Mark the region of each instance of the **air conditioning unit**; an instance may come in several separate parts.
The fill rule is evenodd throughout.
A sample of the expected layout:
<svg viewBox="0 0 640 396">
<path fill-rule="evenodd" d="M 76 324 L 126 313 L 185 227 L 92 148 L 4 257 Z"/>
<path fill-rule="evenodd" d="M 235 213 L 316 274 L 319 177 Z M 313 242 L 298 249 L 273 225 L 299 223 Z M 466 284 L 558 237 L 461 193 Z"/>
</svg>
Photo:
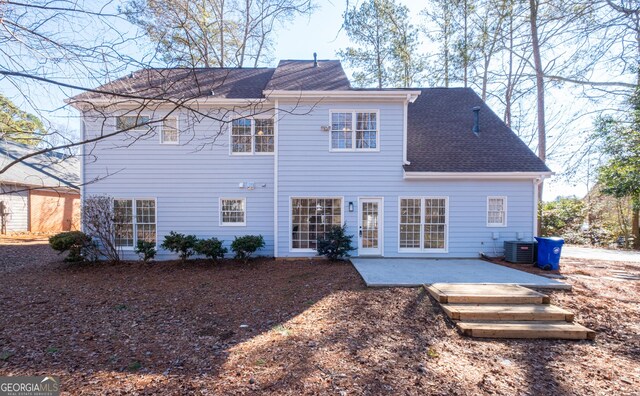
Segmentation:
<svg viewBox="0 0 640 396">
<path fill-rule="evenodd" d="M 504 241 L 505 260 L 512 263 L 527 264 L 531 264 L 536 261 L 537 249 L 537 243 L 534 241 Z"/>
</svg>

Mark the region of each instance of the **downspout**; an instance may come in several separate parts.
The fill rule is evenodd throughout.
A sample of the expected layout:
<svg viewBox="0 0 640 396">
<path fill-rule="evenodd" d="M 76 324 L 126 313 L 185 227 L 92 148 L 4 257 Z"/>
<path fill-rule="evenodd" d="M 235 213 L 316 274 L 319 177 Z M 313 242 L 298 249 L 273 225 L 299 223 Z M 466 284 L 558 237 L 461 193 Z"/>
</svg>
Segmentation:
<svg viewBox="0 0 640 396">
<path fill-rule="evenodd" d="M 279 204 L 278 187 L 278 165 L 279 149 L 278 145 L 279 139 L 279 113 L 278 108 L 279 102 L 275 99 L 274 112 L 274 180 L 274 258 L 278 258 L 278 208 Z"/>
<path fill-rule="evenodd" d="M 539 199 L 539 188 L 540 184 L 544 181 L 545 177 L 541 175 L 541 176 L 534 179 L 533 180 L 534 191 L 533 192 L 534 210 L 533 215 L 534 213 L 533 229 L 532 236 L 534 237 L 538 236 L 538 221 Z"/>
</svg>

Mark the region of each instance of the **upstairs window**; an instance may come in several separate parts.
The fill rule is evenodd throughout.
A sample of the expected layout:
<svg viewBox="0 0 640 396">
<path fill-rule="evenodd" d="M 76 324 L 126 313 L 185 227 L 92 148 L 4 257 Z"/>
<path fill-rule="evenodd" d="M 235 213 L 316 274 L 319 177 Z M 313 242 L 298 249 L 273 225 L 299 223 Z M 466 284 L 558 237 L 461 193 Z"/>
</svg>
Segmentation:
<svg viewBox="0 0 640 396">
<path fill-rule="evenodd" d="M 506 227 L 507 225 L 506 210 L 507 200 L 505 196 L 499 197 L 495 196 L 491 196 L 487 198 L 487 227 Z"/>
<path fill-rule="evenodd" d="M 373 111 L 357 112 L 342 112 L 336 111 L 331 113 L 331 151 L 375 151 L 379 150 L 379 136 L 378 113 Z"/>
<path fill-rule="evenodd" d="M 245 118 L 232 121 L 231 136 L 231 150 L 232 154 L 261 154 L 274 152 L 274 120 L 270 118 L 260 119 L 254 119 Z"/>
<path fill-rule="evenodd" d="M 120 116 L 116 117 L 116 129 L 120 131 L 121 130 L 134 131 L 147 132 L 150 128 L 149 123 L 150 119 L 148 116 L 138 115 L 131 116 L 128 115 L 124 116 Z"/>
<path fill-rule="evenodd" d="M 177 117 L 168 117 L 163 120 L 162 125 L 160 136 L 160 142 L 163 144 L 179 144 L 179 137 L 178 122 Z"/>
</svg>

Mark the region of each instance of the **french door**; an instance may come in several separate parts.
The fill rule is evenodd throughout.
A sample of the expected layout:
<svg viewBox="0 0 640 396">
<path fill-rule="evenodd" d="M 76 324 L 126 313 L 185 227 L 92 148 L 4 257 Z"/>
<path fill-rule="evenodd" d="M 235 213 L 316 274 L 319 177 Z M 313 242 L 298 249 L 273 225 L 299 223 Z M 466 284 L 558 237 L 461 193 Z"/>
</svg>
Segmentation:
<svg viewBox="0 0 640 396">
<path fill-rule="evenodd" d="M 358 234 L 359 238 L 358 249 L 359 256 L 372 255 L 382 255 L 383 235 L 383 202 L 381 198 L 359 198 L 359 230 Z"/>
</svg>

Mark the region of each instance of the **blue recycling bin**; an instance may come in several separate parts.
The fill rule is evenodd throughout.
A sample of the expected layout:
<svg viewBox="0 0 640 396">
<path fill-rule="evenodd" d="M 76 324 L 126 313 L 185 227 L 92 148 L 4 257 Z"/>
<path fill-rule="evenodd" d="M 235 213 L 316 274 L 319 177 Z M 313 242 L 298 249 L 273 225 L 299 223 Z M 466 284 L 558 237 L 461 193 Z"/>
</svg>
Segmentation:
<svg viewBox="0 0 640 396">
<path fill-rule="evenodd" d="M 562 247 L 564 243 L 563 238 L 555 237 L 534 237 L 538 242 L 537 262 L 537 266 L 543 269 L 550 270 L 559 270 L 559 265 Z"/>
</svg>

